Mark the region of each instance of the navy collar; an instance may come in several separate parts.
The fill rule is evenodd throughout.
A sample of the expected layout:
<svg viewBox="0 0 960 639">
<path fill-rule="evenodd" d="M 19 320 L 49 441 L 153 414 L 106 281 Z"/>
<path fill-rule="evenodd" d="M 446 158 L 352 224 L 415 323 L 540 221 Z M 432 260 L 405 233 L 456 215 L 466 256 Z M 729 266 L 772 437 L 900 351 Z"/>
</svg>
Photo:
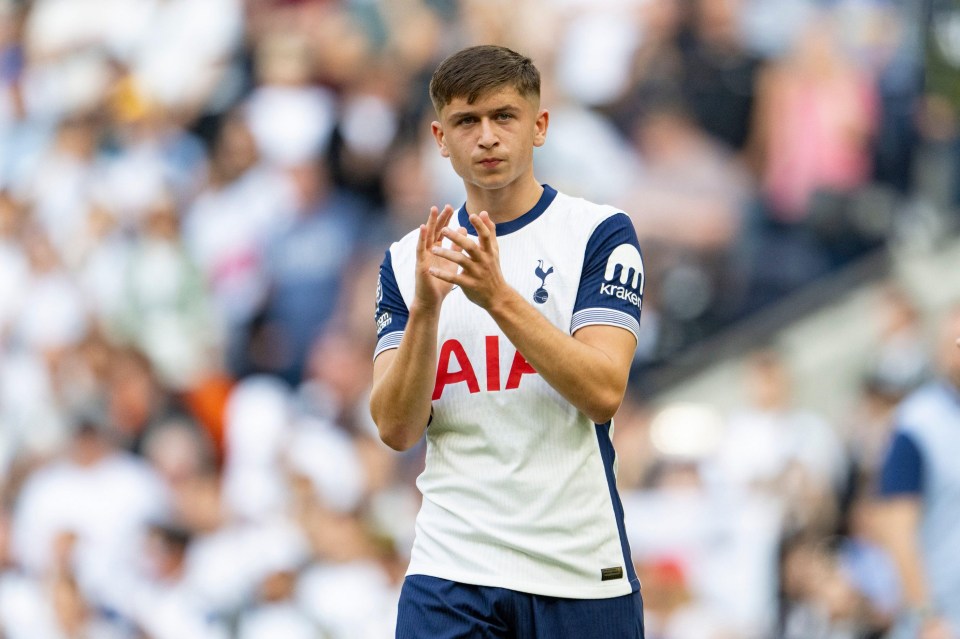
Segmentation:
<svg viewBox="0 0 960 639">
<path fill-rule="evenodd" d="M 557 194 L 556 190 L 546 184 L 542 184 L 543 191 L 537 203 L 527 212 L 517 218 L 507 222 L 495 225 L 497 236 L 503 236 L 521 229 L 541 216 L 554 200 Z M 466 210 L 465 202 L 458 211 L 458 219 L 461 226 L 467 229 L 469 235 L 477 236 L 477 232 L 469 221 L 469 215 Z"/>
</svg>

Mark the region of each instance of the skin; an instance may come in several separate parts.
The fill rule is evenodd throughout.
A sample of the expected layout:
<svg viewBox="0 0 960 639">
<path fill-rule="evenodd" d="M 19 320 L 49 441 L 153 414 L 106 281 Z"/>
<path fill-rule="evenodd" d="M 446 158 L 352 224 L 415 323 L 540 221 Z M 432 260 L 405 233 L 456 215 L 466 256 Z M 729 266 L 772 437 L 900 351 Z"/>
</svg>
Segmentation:
<svg viewBox="0 0 960 639">
<path fill-rule="evenodd" d="M 438 325 L 442 303 L 455 285 L 460 287 L 469 300 L 486 310 L 534 369 L 559 393 L 595 423 L 605 423 L 613 417 L 623 399 L 636 341 L 631 332 L 614 326 L 586 326 L 572 336 L 558 329 L 506 282 L 500 268 L 496 225 L 515 219 L 535 205 L 543 192 L 533 173 L 533 149 L 544 144 L 550 116 L 535 97 L 522 95 L 507 85 L 480 96 L 472 105 L 460 97 L 442 108 L 431 128 L 440 152 L 463 179 L 467 194 L 466 209 L 478 236 L 474 240 L 461 228 L 458 233 L 447 228 L 454 211 L 452 207 L 432 208 L 425 223 L 420 226 L 417 250 L 415 295 L 400 348 L 382 352 L 375 360 L 370 408 L 382 440 L 395 450 L 407 450 L 421 438 L 431 416 L 431 395 L 436 376 Z"/>
</svg>

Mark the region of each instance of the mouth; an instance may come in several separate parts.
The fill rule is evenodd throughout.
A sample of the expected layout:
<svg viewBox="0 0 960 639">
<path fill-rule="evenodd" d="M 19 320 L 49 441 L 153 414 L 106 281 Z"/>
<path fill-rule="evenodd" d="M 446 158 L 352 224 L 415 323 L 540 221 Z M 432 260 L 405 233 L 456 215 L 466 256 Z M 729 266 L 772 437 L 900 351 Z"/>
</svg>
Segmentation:
<svg viewBox="0 0 960 639">
<path fill-rule="evenodd" d="M 489 169 L 495 168 L 501 164 L 503 160 L 496 158 L 488 158 L 477 161 L 477 163 L 484 168 Z"/>
</svg>

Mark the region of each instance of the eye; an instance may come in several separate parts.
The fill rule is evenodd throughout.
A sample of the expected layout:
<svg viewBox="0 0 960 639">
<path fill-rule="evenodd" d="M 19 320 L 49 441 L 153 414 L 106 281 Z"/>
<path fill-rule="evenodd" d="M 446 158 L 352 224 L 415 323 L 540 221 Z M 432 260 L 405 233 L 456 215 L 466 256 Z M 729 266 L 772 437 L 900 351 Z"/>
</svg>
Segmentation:
<svg viewBox="0 0 960 639">
<path fill-rule="evenodd" d="M 457 125 L 466 125 L 475 123 L 478 119 L 474 116 L 464 116 L 457 121 Z"/>
<path fill-rule="evenodd" d="M 496 114 L 495 118 L 499 121 L 504 121 L 508 120 L 513 119 L 514 116 L 510 113 L 504 112 L 503 112 Z"/>
</svg>

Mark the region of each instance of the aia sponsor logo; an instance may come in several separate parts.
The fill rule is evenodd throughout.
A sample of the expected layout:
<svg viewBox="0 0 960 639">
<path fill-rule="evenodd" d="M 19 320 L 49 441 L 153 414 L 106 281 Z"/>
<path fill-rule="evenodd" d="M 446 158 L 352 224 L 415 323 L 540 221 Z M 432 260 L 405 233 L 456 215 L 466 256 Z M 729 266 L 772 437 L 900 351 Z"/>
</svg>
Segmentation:
<svg viewBox="0 0 960 639">
<path fill-rule="evenodd" d="M 446 386 L 465 383 L 470 394 L 481 392 L 480 379 L 477 373 L 479 368 L 485 382 L 483 390 L 490 392 L 515 389 L 519 387 L 523 375 L 536 373 L 535 369 L 526 361 L 519 351 L 515 351 L 511 366 L 505 381 L 501 379 L 500 362 L 500 345 L 498 336 L 486 336 L 483 367 L 475 366 L 461 342 L 455 339 L 446 340 L 441 346 L 438 361 L 436 380 L 432 397 L 434 401 L 441 397 Z"/>
</svg>

